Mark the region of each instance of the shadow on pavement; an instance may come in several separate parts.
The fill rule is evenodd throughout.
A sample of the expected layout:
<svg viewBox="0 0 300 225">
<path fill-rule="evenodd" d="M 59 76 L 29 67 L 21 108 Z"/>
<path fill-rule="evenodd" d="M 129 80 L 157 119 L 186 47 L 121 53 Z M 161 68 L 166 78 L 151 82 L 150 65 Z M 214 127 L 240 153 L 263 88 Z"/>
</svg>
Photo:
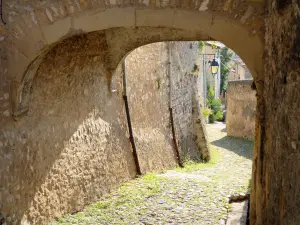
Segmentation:
<svg viewBox="0 0 300 225">
<path fill-rule="evenodd" d="M 220 131 L 222 132 L 226 132 L 226 128 L 224 128 Z"/>
<path fill-rule="evenodd" d="M 253 146 L 253 141 L 248 140 L 240 138 L 226 136 L 218 140 L 211 142 L 211 144 L 234 152 L 235 153 L 248 159 L 252 159 L 254 144 Z"/>
</svg>

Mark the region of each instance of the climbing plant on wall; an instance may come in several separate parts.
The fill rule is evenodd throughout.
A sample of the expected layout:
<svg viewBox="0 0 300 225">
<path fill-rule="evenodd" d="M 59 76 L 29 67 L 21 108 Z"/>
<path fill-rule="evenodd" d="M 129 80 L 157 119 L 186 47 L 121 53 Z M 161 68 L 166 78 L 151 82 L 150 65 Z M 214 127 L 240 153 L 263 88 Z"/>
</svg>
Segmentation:
<svg viewBox="0 0 300 225">
<path fill-rule="evenodd" d="M 205 45 L 205 42 L 203 41 L 199 41 L 199 48 L 201 53 L 203 53 Z"/>
<path fill-rule="evenodd" d="M 225 47 L 221 49 L 221 54 L 220 52 L 221 58 L 221 65 L 222 63 L 221 70 L 221 78 L 220 87 L 220 91 L 223 92 L 227 89 L 228 80 L 228 76 L 231 68 L 230 63 L 231 59 L 233 55 L 233 53 L 229 48 Z"/>
</svg>

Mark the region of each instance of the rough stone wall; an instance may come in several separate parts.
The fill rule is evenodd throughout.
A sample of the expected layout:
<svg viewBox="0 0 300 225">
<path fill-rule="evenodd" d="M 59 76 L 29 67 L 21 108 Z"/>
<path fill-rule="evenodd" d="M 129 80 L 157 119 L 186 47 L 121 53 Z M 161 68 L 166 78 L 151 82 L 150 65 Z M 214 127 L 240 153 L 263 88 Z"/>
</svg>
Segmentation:
<svg viewBox="0 0 300 225">
<path fill-rule="evenodd" d="M 257 81 L 256 86 L 258 93 L 257 115 L 258 123 L 256 129 L 256 135 L 251 198 L 251 224 L 260 225 L 298 225 L 300 220 L 300 143 L 300 63 L 300 1 L 269 0 L 267 3 L 267 9 L 269 14 L 266 20 L 266 30 L 265 39 L 266 43 L 265 52 L 265 70 L 264 79 Z"/>
<path fill-rule="evenodd" d="M 106 33 L 108 46 L 105 67 L 109 74 L 113 73 L 118 64 L 125 54 L 139 46 L 157 41 L 176 40 L 220 40 L 245 58 L 245 62 L 249 64 L 256 77 L 261 70 L 261 59 L 256 55 L 261 55 L 263 45 L 262 40 L 264 11 L 262 1 L 250 1 L 238 0 L 234 1 L 222 0 L 218 1 L 210 0 L 189 1 L 183 0 L 168 0 L 164 1 L 156 0 L 135 1 L 107 0 L 86 0 L 54 1 L 50 0 L 40 1 L 8 0 L 3 2 L 3 18 L 7 25 L 0 22 L 0 77 L 1 81 L 0 96 L 0 125 L 11 122 L 11 115 L 19 116 L 28 110 L 28 94 L 31 87 L 35 72 L 35 65 L 39 65 L 41 57 L 56 44 L 65 39 L 80 34 L 102 30 L 111 30 Z M 253 46 L 249 50 L 248 46 Z M 228 30 L 232 32 L 223 32 Z"/>
<path fill-rule="evenodd" d="M 55 1 L 50 0 L 40 1 L 8 0 L 4 2 L 3 17 L 7 24 L 0 24 L 0 155 L 1 161 L 0 168 L 1 202 L 0 209 L 12 224 L 23 215 L 39 220 L 38 224 L 42 224 L 51 213 L 72 211 L 66 207 L 60 210 L 60 204 L 56 204 L 53 211 L 48 207 L 38 210 L 40 200 L 35 200 L 36 196 L 47 196 L 47 191 L 40 190 L 41 184 L 47 182 L 44 177 L 48 163 L 40 163 L 39 159 L 54 161 L 53 157 L 67 157 L 63 154 L 54 154 L 48 159 L 44 150 L 39 150 L 40 146 L 52 146 L 43 136 L 47 133 L 45 128 L 36 131 L 39 124 L 60 114 L 55 114 L 49 117 L 46 112 L 42 114 L 34 114 L 31 107 L 43 112 L 43 110 L 35 107 L 35 102 L 41 106 L 31 94 L 35 91 L 32 85 L 40 82 L 35 80 L 36 72 L 46 53 L 59 43 L 76 35 L 97 31 L 101 31 L 101 37 L 96 37 L 102 41 L 101 48 L 91 48 L 100 55 L 98 72 L 102 70 L 109 82 L 116 67 L 125 54 L 142 45 L 159 41 L 174 40 L 217 40 L 221 41 L 241 55 L 251 70 L 253 77 L 258 78 L 262 71 L 262 62 L 261 58 L 263 45 L 262 36 L 264 29 L 263 19 L 265 14 L 262 2 L 241 0 L 233 1 L 187 1 L 183 0 L 173 1 L 152 1 L 87 0 Z M 99 100 L 89 101 L 94 96 L 87 96 L 75 105 L 84 111 L 81 106 L 90 103 L 101 112 L 104 104 L 98 106 Z M 104 80 L 99 83 L 93 82 L 106 98 L 111 100 L 106 103 L 110 106 L 116 104 L 112 99 L 115 94 L 104 91 Z M 52 125 L 58 126 L 58 132 L 69 134 L 70 128 L 61 129 L 62 123 L 45 122 L 43 126 Z M 71 60 L 67 50 L 55 57 L 58 66 L 66 57 Z M 77 62 L 71 65 L 83 71 L 88 71 L 90 61 L 83 65 Z M 86 83 L 73 81 L 70 76 L 69 84 L 77 85 L 79 93 L 79 86 Z M 64 116 L 72 111 L 64 107 L 59 111 Z M 31 121 L 26 117 L 26 113 L 39 116 Z M 81 57 L 86 59 L 90 59 L 95 56 L 94 52 Z M 69 149 L 67 142 L 57 142 L 64 148 Z M 41 141 L 28 134 L 32 130 Z M 54 93 L 63 91 L 72 91 L 59 88 Z M 52 70 L 59 73 L 54 65 Z M 66 100 L 73 104 L 71 97 Z M 124 144 L 116 138 L 117 143 Z M 57 101 L 52 101 L 51 104 L 55 105 Z M 72 47 L 76 50 L 77 43 Z M 76 123 L 73 119 L 69 123 Z M 112 145 L 106 144 L 107 148 Z M 108 114 L 103 112 L 102 116 Z M 30 157 L 34 159 L 34 164 Z M 127 139 L 128 148 L 130 147 Z"/>
<path fill-rule="evenodd" d="M 229 136 L 242 137 L 252 139 L 254 138 L 255 131 L 256 107 L 256 91 L 251 88 L 253 81 L 251 80 L 243 80 L 239 81 L 232 81 L 228 82 L 228 86 L 226 98 L 227 102 L 226 109 L 226 131 Z"/>
<path fill-rule="evenodd" d="M 162 168 L 169 168 L 176 165 L 177 161 L 175 156 L 171 133 L 169 106 L 169 82 L 167 70 L 167 62 L 168 58 L 167 54 L 166 43 L 161 42 L 143 46 L 131 52 L 126 58 L 127 92 L 136 146 L 142 172 L 156 171 Z M 161 157 L 153 157 L 156 155 Z"/>
<path fill-rule="evenodd" d="M 7 125 L 0 134 L 1 153 L 0 158 L 0 212 L 4 217 L 7 224 L 43 224 L 65 213 L 79 210 L 122 182 L 134 177 L 136 172 L 129 140 L 122 93 L 121 67 L 118 67 L 110 83 L 106 72 L 103 68 L 107 45 L 102 31 L 81 35 L 64 41 L 52 49 L 44 58 L 37 70 L 37 74 L 32 87 L 29 111 L 21 120 L 14 121 L 13 127 Z M 135 140 L 142 172 L 158 171 L 175 166 L 177 162 L 172 141 L 169 110 L 170 94 L 169 55 L 166 43 L 157 43 L 136 49 L 126 58 L 127 90 Z M 186 129 L 189 135 L 193 135 L 191 141 L 199 141 L 193 145 L 194 155 L 199 156 L 204 148 L 208 152 L 201 124 L 197 124 L 197 131 L 192 123 L 199 119 L 199 114 L 192 116 L 192 110 L 189 110 L 189 121 L 177 120 L 175 126 Z M 195 89 L 193 80 L 183 80 L 177 82 L 182 90 L 188 88 Z M 192 91 L 185 95 L 186 99 L 175 99 L 189 102 L 189 109 L 193 108 Z M 178 110 L 185 107 L 180 103 L 174 104 Z M 178 77 L 185 76 L 179 73 Z"/>
<path fill-rule="evenodd" d="M 203 90 L 202 60 L 198 42 L 171 42 L 169 45 L 170 67 L 171 81 L 171 103 L 174 113 L 174 119 L 182 158 L 186 160 L 191 159 L 196 160 L 202 158 L 209 158 L 209 152 L 207 146 L 206 147 L 205 127 L 203 123 L 201 123 L 202 113 L 201 115 L 200 105 L 203 106 L 204 97 Z"/>
<path fill-rule="evenodd" d="M 118 91 L 112 94 L 109 92 L 107 80 L 102 68 L 103 61 L 103 47 L 107 43 L 103 42 L 102 33 L 88 35 L 73 38 L 58 45 L 46 56 L 39 68 L 33 85 L 29 112 L 22 120 L 14 122 L 14 126 L 10 127 L 1 132 L 0 139 L 1 146 L 0 163 L 0 211 L 4 216 L 7 224 L 27 224 L 43 224 L 50 219 L 59 216 L 63 213 L 79 210 L 86 204 L 94 201 L 109 190 L 122 182 L 135 176 L 135 169 L 130 144 L 126 135 L 127 127 L 123 106 L 120 76 L 113 81 Z"/>
<path fill-rule="evenodd" d="M 174 124 L 182 160 L 186 160 L 190 159 L 197 160 L 201 158 L 205 159 L 209 159 L 209 153 L 205 133 L 205 126 L 201 122 L 202 115 L 201 114 L 200 104 L 203 99 L 203 78 L 200 74 L 201 58 L 198 42 L 161 42 L 140 47 L 129 54 L 126 60 L 126 67 L 128 94 L 135 138 L 139 156 L 142 162 L 142 167 L 147 168 L 143 163 L 148 163 L 148 169 L 155 169 L 158 164 L 174 163 L 174 160 L 168 160 L 174 158 L 174 148 L 172 142 L 169 106 L 170 108 L 170 99 L 173 110 Z M 165 156 L 159 160 L 151 161 L 151 155 L 156 153 Z"/>
</svg>

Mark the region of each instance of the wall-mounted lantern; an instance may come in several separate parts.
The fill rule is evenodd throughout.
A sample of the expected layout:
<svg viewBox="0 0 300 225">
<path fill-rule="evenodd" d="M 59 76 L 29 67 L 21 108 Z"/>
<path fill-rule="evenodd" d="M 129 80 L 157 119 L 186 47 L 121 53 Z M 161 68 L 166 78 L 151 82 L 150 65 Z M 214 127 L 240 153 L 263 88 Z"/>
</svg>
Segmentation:
<svg viewBox="0 0 300 225">
<path fill-rule="evenodd" d="M 212 75 L 215 76 L 218 72 L 219 68 L 219 64 L 214 58 L 213 61 L 209 62 L 210 63 Z"/>
</svg>

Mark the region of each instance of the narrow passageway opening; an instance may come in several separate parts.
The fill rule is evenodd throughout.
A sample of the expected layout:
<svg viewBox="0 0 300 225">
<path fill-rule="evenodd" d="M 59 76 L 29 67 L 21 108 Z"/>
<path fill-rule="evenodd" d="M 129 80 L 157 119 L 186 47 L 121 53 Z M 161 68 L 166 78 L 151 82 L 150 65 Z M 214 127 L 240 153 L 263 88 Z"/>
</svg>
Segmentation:
<svg viewBox="0 0 300 225">
<path fill-rule="evenodd" d="M 62 217 L 50 224 L 75 224 L 79 223 L 116 224 L 213 224 L 236 224 L 237 217 L 243 225 L 246 221 L 243 213 L 228 217 L 228 213 L 237 206 L 231 206 L 232 201 L 246 200 L 249 196 L 253 146 L 253 131 L 245 127 L 245 132 L 240 136 L 243 125 L 238 126 L 232 123 L 237 119 L 244 124 L 255 123 L 254 118 L 256 103 L 250 101 L 254 91 L 251 87 L 250 73 L 240 57 L 222 43 L 214 41 L 180 41 L 152 43 L 138 48 L 130 52 L 119 65 L 112 78 L 109 89 L 113 98 L 126 98 L 125 105 L 121 104 L 122 120 L 122 129 L 125 135 L 131 143 L 131 148 L 127 145 L 127 153 L 131 154 L 130 166 L 135 168 L 135 173 L 144 175 L 136 179 L 123 184 L 119 189 L 113 188 L 111 194 L 101 198 L 98 202 L 86 207 L 78 213 Z M 217 62 L 218 67 L 213 74 L 212 62 Z M 179 162 L 183 164 L 183 168 L 179 168 Z"/>
</svg>

